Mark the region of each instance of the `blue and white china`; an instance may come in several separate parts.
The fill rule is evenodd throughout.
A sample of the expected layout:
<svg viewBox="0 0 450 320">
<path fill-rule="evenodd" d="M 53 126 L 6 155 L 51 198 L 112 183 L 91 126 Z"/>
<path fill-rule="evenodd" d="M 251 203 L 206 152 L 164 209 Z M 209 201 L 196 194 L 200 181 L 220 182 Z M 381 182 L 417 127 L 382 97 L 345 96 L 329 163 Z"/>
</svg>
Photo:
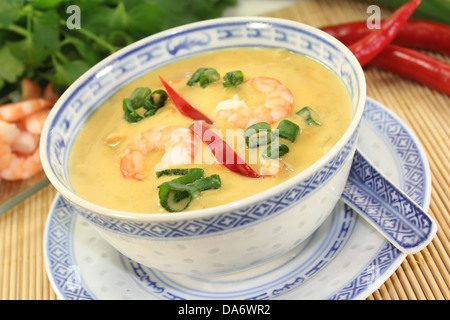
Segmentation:
<svg viewBox="0 0 450 320">
<path fill-rule="evenodd" d="M 348 206 L 343 201 L 339 201 L 328 218 L 314 233 L 299 245 L 280 257 L 269 262 L 244 271 L 212 277 L 194 277 L 164 272 L 144 266 L 122 255 L 102 238 L 92 225 L 74 211 L 67 200 L 58 194 L 49 213 L 44 240 L 44 254 L 47 273 L 58 298 L 75 300 L 92 299 L 310 299 L 364 299 L 385 282 L 405 259 L 406 254 L 398 249 Z M 368 98 L 362 120 L 358 148 L 380 171 L 412 200 L 425 210 L 429 207 L 431 189 L 431 177 L 426 156 L 419 142 L 407 126 L 394 114 L 376 101 Z M 211 259 L 218 255 L 220 251 L 210 251 Z"/>
<path fill-rule="evenodd" d="M 228 273 L 253 267 L 283 255 L 309 237 L 331 214 L 343 191 L 353 159 L 366 98 L 364 74 L 356 58 L 343 44 L 318 29 L 299 23 L 282 19 L 250 17 L 212 19 L 165 31 L 137 42 L 121 50 L 102 61 L 77 80 L 60 98 L 48 117 L 41 140 L 41 157 L 44 169 L 51 183 L 65 199 L 70 211 L 77 212 L 86 220 L 116 249 L 139 264 L 166 272 L 188 275 L 212 275 Z M 71 185 L 68 170 L 68 162 L 71 148 L 78 134 L 91 115 L 120 88 L 153 69 L 176 60 L 206 51 L 237 46 L 283 47 L 321 62 L 341 78 L 350 95 L 353 111 L 353 120 L 341 139 L 328 153 L 310 167 L 293 178 L 271 189 L 240 201 L 207 209 L 177 213 L 134 214 L 106 209 L 85 200 L 76 195 Z"/>
<path fill-rule="evenodd" d="M 416 203 L 406 194 L 380 173 L 369 160 L 364 157 L 357 148 L 355 154 L 351 170 L 342 197 L 346 204 L 350 206 L 361 215 L 376 229 L 380 232 L 393 244 L 399 249 L 406 253 L 411 254 L 417 253 L 430 243 L 437 231 L 437 226 L 433 219 Z"/>
</svg>

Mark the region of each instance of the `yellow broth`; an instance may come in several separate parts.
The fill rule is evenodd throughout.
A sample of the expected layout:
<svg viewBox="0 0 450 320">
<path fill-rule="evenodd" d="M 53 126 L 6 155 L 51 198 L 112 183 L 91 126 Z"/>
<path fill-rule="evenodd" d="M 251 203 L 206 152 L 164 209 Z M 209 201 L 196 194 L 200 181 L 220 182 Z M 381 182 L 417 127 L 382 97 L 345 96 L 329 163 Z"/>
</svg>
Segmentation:
<svg viewBox="0 0 450 320">
<path fill-rule="evenodd" d="M 176 176 L 156 177 L 153 169 L 163 156 L 163 151 L 153 151 L 146 158 L 145 179 L 141 181 L 123 177 L 120 168 L 120 161 L 123 150 L 133 137 L 151 128 L 163 125 L 188 127 L 193 123 L 192 119 L 181 115 L 170 100 L 152 116 L 135 123 L 125 122 L 122 106 L 123 99 L 130 96 L 136 87 L 147 87 L 154 90 L 163 88 L 158 75 L 162 77 L 189 102 L 214 121 L 214 127 L 224 134 L 235 127 L 223 119 L 215 118 L 214 113 L 216 105 L 223 100 L 230 99 L 236 94 L 249 106 L 264 103 L 264 96 L 244 83 L 236 87 L 224 88 L 222 78 L 228 71 L 241 70 L 245 80 L 260 76 L 276 78 L 291 90 L 293 97 L 292 110 L 285 118 L 299 125 L 302 131 L 293 143 L 283 139 L 278 142 L 288 145 L 290 151 L 280 159 L 286 166 L 275 176 L 263 176 L 259 178 L 248 178 L 232 172 L 220 164 L 212 163 L 212 156 L 205 145 L 200 146 L 203 162 L 177 166 L 184 168 L 203 168 L 206 176 L 219 174 L 222 185 L 219 189 L 203 191 L 186 211 L 216 206 L 245 198 L 270 188 L 293 177 L 326 154 L 341 137 L 351 122 L 352 114 L 350 97 L 342 82 L 333 72 L 314 60 L 282 49 L 254 48 L 234 48 L 205 53 L 169 64 L 151 72 L 122 88 L 94 113 L 78 136 L 71 152 L 69 168 L 71 182 L 78 195 L 96 204 L 117 210 L 142 213 L 166 213 L 159 203 L 158 186 L 164 182 L 176 178 Z M 220 80 L 203 89 L 198 84 L 189 87 L 186 83 L 194 72 L 201 67 L 215 68 L 221 76 Z M 308 125 L 296 112 L 308 105 L 320 115 L 321 126 Z M 242 130 L 236 130 L 236 145 L 242 144 Z M 243 156 L 247 161 L 252 154 L 245 148 Z M 259 164 L 251 162 L 251 166 L 257 171 Z M 279 121 L 271 125 L 275 130 Z"/>
</svg>

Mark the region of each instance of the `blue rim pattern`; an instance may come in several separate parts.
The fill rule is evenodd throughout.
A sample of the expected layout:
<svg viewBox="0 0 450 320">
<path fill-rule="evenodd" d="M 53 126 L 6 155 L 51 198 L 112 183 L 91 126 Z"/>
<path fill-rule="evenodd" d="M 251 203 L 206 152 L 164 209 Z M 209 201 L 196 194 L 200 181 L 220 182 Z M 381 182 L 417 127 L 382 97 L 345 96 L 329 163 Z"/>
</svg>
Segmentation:
<svg viewBox="0 0 450 320">
<path fill-rule="evenodd" d="M 363 119 L 365 125 L 370 126 L 384 136 L 390 142 L 390 152 L 394 155 L 402 169 L 402 182 L 400 187 L 423 208 L 428 206 L 430 190 L 428 165 L 424 154 L 420 146 L 404 124 L 386 109 L 372 99 L 368 99 Z M 74 241 L 73 234 L 73 226 L 77 215 L 73 213 L 62 197 L 58 196 L 50 212 L 46 228 L 45 247 L 47 271 L 56 291 L 65 299 L 99 299 L 91 291 L 82 278 L 77 277 L 77 272 L 70 272 L 77 265 L 73 250 Z M 337 291 L 324 299 L 358 299 L 366 297 L 389 277 L 403 260 L 406 255 L 386 241 L 379 249 L 371 261 L 368 261 L 367 266 L 363 266 L 357 276 Z M 292 273 L 291 278 L 285 279 L 284 286 L 262 291 L 255 295 L 247 298 L 264 299 L 299 288 L 308 279 Z M 317 273 L 324 267 L 319 263 L 329 252 L 318 252 L 308 269 L 303 269 L 303 274 Z M 164 281 L 169 281 L 159 274 L 157 280 L 161 283 L 155 283 L 148 290 L 165 288 L 166 296 L 158 296 L 165 299 L 175 298 L 175 293 L 164 287 Z M 150 271 L 142 268 L 126 258 L 122 258 L 125 268 L 139 270 L 138 278 L 142 276 L 148 276 Z M 352 219 L 358 220 L 358 216 L 350 210 L 346 227 L 353 225 Z M 333 226 L 331 230 L 342 230 L 344 223 L 339 227 Z M 326 241 L 336 240 L 332 237 Z M 337 256 L 342 248 L 336 251 Z M 150 274 L 150 279 L 155 276 Z M 350 231 L 348 237 L 352 236 Z"/>
<path fill-rule="evenodd" d="M 70 155 L 70 150 L 80 129 L 91 115 L 120 88 L 131 81 L 140 77 L 149 71 L 170 62 L 188 57 L 206 51 L 239 46 L 283 47 L 313 59 L 322 59 L 325 66 L 336 73 L 343 81 L 353 100 L 355 107 L 362 93 L 356 83 L 357 71 L 335 45 L 328 36 L 321 37 L 309 31 L 292 25 L 278 23 L 261 18 L 254 18 L 245 22 L 218 21 L 207 25 L 199 24 L 186 31 L 182 28 L 169 30 L 160 37 L 150 37 L 118 52 L 110 57 L 102 66 L 95 67 L 87 74 L 78 80 L 75 91 L 69 88 L 61 100 L 64 104 L 54 115 L 45 152 L 47 156 L 50 169 L 55 175 L 59 183 L 71 189 L 68 169 L 63 166 L 67 161 Z"/>
</svg>

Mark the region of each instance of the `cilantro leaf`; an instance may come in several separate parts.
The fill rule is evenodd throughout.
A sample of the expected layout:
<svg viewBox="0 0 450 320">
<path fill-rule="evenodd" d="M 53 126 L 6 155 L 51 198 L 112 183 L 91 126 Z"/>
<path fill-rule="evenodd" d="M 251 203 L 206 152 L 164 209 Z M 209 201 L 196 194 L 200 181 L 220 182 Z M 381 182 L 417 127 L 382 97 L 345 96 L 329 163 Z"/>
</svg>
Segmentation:
<svg viewBox="0 0 450 320">
<path fill-rule="evenodd" d="M 59 21 L 60 19 L 58 13 L 55 11 L 47 11 L 33 17 L 33 34 L 36 41 L 46 49 L 53 51 L 58 50 L 60 41 L 59 36 Z"/>
<path fill-rule="evenodd" d="M 22 9 L 24 2 L 24 0 L 4 0 L 0 1 L 0 25 L 6 27 L 10 25 L 18 19 L 21 15 Z"/>
<path fill-rule="evenodd" d="M 20 82 L 24 76 L 41 80 L 45 79 L 54 81 L 54 87 L 64 90 L 92 65 L 124 46 L 160 31 L 186 23 L 218 17 L 227 6 L 234 5 L 238 0 L 191 0 L 187 1 L 171 0 L 79 0 L 75 1 L 61 0 L 0 0 L 0 100 L 8 96 L 10 92 L 20 88 Z M 70 15 L 67 11 L 68 6 L 73 4 L 80 8 L 81 18 L 80 29 L 67 29 L 66 22 Z"/>
<path fill-rule="evenodd" d="M 24 73 L 25 69 L 24 64 L 11 53 L 9 46 L 3 46 L 0 50 L 0 78 L 7 82 L 12 83 L 16 82 L 20 76 Z M 5 84 L 3 83 L 2 87 Z"/>
</svg>

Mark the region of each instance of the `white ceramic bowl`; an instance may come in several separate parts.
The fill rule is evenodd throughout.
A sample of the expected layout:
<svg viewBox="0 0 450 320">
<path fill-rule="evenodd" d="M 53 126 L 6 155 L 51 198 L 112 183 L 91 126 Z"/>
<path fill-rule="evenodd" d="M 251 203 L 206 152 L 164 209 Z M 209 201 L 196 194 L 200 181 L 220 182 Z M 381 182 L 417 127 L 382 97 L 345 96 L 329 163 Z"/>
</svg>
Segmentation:
<svg viewBox="0 0 450 320">
<path fill-rule="evenodd" d="M 282 255 L 311 235 L 329 215 L 340 197 L 349 173 L 356 144 L 366 96 L 364 74 L 358 62 L 349 50 L 335 39 L 315 28 L 291 21 L 271 18 L 241 17 L 237 18 L 222 18 L 195 23 L 172 29 L 146 38 L 123 49 L 103 60 L 78 79 L 61 97 L 53 108 L 45 125 L 41 140 L 41 157 L 45 173 L 57 191 L 71 203 L 73 210 L 89 221 L 108 242 L 126 256 L 146 266 L 169 272 L 191 275 L 207 275 L 233 272 L 254 266 Z M 211 50 L 240 46 L 282 47 L 317 60 L 337 74 L 342 80 L 350 94 L 353 108 L 353 119 L 348 129 L 333 149 L 313 165 L 293 178 L 271 189 L 240 201 L 212 208 L 178 213 L 141 214 L 115 211 L 101 207 L 83 199 L 74 193 L 69 177 L 68 166 L 70 152 L 73 144 L 83 126 L 92 114 L 121 87 L 155 68 L 185 57 Z"/>
</svg>

